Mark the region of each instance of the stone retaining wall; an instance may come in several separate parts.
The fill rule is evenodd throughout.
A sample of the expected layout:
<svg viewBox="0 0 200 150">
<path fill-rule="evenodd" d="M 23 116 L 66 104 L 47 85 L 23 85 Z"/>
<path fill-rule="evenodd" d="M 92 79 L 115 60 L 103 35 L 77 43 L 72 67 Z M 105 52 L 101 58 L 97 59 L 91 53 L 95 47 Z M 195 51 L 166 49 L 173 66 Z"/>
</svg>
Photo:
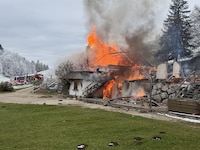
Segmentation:
<svg viewBox="0 0 200 150">
<path fill-rule="evenodd" d="M 152 90 L 152 97 L 154 101 L 155 99 L 155 101 L 160 103 L 166 100 L 175 98 L 175 93 L 179 92 L 177 90 L 179 89 L 180 83 L 176 83 L 160 82 L 156 82 L 158 83 L 154 83 Z"/>
</svg>

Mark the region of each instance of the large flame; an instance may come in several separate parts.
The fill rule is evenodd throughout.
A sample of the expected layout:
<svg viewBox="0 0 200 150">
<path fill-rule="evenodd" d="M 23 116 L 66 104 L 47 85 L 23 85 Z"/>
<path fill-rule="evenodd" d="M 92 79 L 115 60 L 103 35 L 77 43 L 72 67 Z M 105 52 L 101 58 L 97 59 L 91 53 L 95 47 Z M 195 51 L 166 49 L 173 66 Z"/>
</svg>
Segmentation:
<svg viewBox="0 0 200 150">
<path fill-rule="evenodd" d="M 92 66 L 107 66 L 112 64 L 113 65 L 126 65 L 128 64 L 124 64 L 124 59 L 122 53 L 116 45 L 112 44 L 109 45 L 102 41 L 97 35 L 94 25 L 93 24 L 91 33 L 89 34 L 87 38 L 88 42 L 88 46 L 92 48 L 89 50 L 91 50 L 93 54 L 93 58 L 90 63 L 91 63 Z"/>
<path fill-rule="evenodd" d="M 116 82 L 113 80 L 112 80 L 108 82 L 104 85 L 103 94 L 103 99 L 110 99 L 112 96 L 112 88 L 115 84 Z"/>
<path fill-rule="evenodd" d="M 89 49 L 89 59 L 90 57 L 89 63 L 90 67 L 97 66 L 105 66 L 105 67 L 109 65 L 128 66 L 132 66 L 130 70 L 132 73 L 127 76 L 116 76 L 111 80 L 105 84 L 103 88 L 103 98 L 106 99 L 111 98 L 112 96 L 112 90 L 114 86 L 118 87 L 120 82 L 122 82 L 125 80 L 130 80 L 143 79 L 144 77 L 145 76 L 141 75 L 138 69 L 139 68 L 141 68 L 141 66 L 133 65 L 133 60 L 130 60 L 130 59 L 125 52 L 122 52 L 116 45 L 112 44 L 107 44 L 102 40 L 100 38 L 97 34 L 95 28 L 94 24 L 90 33 L 87 38 Z M 144 92 L 145 91 L 140 91 L 142 92 L 135 97 L 142 96 L 143 96 Z"/>
</svg>

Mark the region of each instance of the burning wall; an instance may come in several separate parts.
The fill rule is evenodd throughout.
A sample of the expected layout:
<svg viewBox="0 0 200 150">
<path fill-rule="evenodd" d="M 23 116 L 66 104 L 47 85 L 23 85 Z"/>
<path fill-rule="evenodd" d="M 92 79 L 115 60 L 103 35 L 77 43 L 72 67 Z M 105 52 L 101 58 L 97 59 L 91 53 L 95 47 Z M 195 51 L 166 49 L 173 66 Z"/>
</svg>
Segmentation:
<svg viewBox="0 0 200 150">
<path fill-rule="evenodd" d="M 123 82 L 122 89 L 122 97 L 129 97 L 131 96 L 137 99 L 138 98 L 145 96 L 147 96 L 147 93 L 150 93 L 151 89 L 149 80 L 148 79 L 145 79 L 141 80 L 136 80 Z"/>
</svg>

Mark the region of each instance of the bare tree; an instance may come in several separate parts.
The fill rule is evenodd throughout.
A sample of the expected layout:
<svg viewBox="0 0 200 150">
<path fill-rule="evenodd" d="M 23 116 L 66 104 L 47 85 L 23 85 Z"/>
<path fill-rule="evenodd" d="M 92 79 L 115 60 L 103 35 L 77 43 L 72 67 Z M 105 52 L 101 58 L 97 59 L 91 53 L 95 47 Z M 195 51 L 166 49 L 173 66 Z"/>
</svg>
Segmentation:
<svg viewBox="0 0 200 150">
<path fill-rule="evenodd" d="M 74 65 L 71 61 L 67 60 L 68 61 L 63 62 L 56 68 L 55 73 L 58 78 L 59 79 L 61 83 L 59 83 L 63 86 L 62 91 L 63 93 L 63 89 L 64 91 L 67 95 L 70 93 L 68 93 L 70 85 L 70 81 L 65 78 L 65 76 L 67 76 L 70 72 L 74 70 Z"/>
<path fill-rule="evenodd" d="M 69 73 L 74 69 L 74 64 L 70 61 L 68 60 L 62 63 L 56 68 L 55 72 L 56 76 L 58 76 L 59 79 L 62 79 Z"/>
</svg>

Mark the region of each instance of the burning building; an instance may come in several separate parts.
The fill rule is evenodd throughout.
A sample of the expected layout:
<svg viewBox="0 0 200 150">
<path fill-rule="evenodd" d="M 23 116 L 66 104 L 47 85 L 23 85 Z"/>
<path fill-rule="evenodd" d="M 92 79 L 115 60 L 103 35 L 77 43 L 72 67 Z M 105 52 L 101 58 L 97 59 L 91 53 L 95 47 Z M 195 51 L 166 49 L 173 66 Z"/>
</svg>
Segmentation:
<svg viewBox="0 0 200 150">
<path fill-rule="evenodd" d="M 131 57 L 128 51 L 124 51 L 113 44 L 107 44 L 100 39 L 96 32 L 94 24 L 90 33 L 87 38 L 88 44 L 86 51 L 88 64 L 87 71 L 76 71 L 72 72 L 64 78 L 72 83 L 69 90 L 69 94 L 74 96 L 93 97 L 97 97 L 105 99 L 108 99 L 120 97 L 141 97 L 146 95 L 147 88 L 144 89 L 145 86 L 141 84 L 136 84 L 135 80 L 139 80 L 144 81 L 144 79 L 149 79 L 149 73 L 156 70 L 151 65 L 141 58 Z M 128 92 L 126 91 L 128 86 Z"/>
<path fill-rule="evenodd" d="M 71 84 L 69 94 L 79 96 L 87 96 L 100 97 L 106 99 L 127 96 L 144 96 L 147 90 L 137 82 L 134 81 L 138 80 L 145 81 L 151 77 L 148 75 L 156 69 L 147 62 L 152 55 L 145 43 L 148 39 L 154 30 L 154 20 L 155 14 L 152 1 L 148 1 L 142 0 L 139 2 L 135 0 L 128 0 L 124 1 L 114 0 L 107 1 L 103 0 L 101 1 L 85 0 L 84 4 L 87 22 L 87 26 L 90 30 L 87 39 L 86 57 L 87 65 L 81 72 L 80 70 L 72 73 L 64 78 L 69 79 Z M 125 91 L 129 88 L 128 92 Z M 157 4 L 161 2 L 158 1 Z"/>
</svg>

